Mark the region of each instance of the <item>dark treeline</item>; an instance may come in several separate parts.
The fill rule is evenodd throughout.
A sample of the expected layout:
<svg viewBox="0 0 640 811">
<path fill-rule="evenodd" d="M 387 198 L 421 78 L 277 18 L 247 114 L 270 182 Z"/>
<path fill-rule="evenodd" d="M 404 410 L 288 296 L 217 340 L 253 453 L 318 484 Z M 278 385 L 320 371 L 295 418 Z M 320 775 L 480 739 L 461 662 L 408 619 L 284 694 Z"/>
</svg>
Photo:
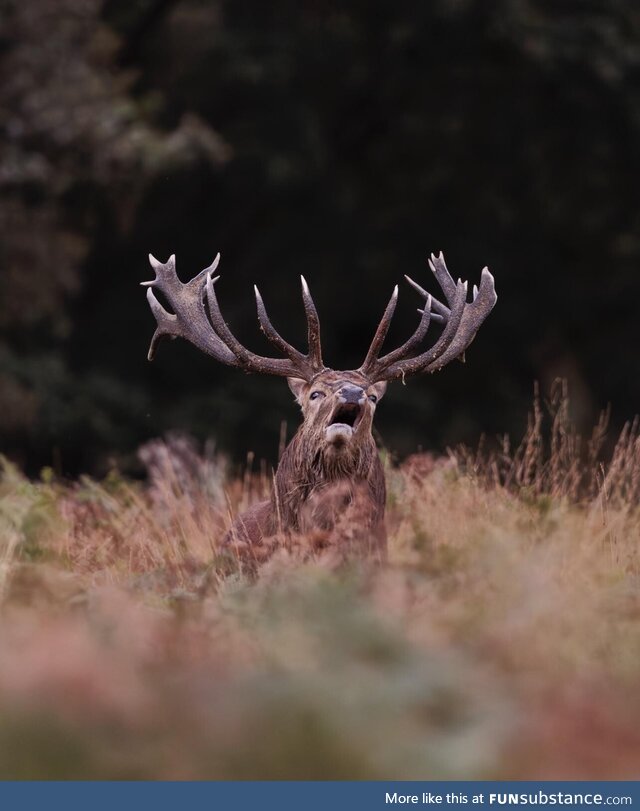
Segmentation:
<svg viewBox="0 0 640 811">
<path fill-rule="evenodd" d="M 546 388 L 556 376 L 569 377 L 579 420 L 587 421 L 610 400 L 617 421 L 636 413 L 640 399 L 640 362 L 634 348 L 640 289 L 640 10 L 635 0 L 436 0 L 432 2 L 143 0 L 33 0 L 4 2 L 0 47 L 0 406 L 0 448 L 33 471 L 52 463 L 67 474 L 104 471 L 112 457 L 131 467 L 138 444 L 171 428 L 211 437 L 238 460 L 249 450 L 272 461 L 277 452 L 280 420 L 296 425 L 297 413 L 284 381 L 254 378 L 219 366 L 183 342 L 163 344 L 153 365 L 144 359 L 154 324 L 138 282 L 152 277 L 145 255 L 175 255 L 185 281 L 222 252 L 219 298 L 229 323 L 244 342 L 262 351 L 268 349 L 257 329 L 251 285 L 258 282 L 275 324 L 302 346 L 304 327 L 298 275 L 308 278 L 322 318 L 325 361 L 341 369 L 359 365 L 393 286 L 406 272 L 436 290 L 425 263 L 429 252 L 443 250 L 453 274 L 476 282 L 485 263 L 496 277 L 500 302 L 462 363 L 438 375 L 392 386 L 377 418 L 386 447 L 399 455 L 522 428 L 535 378 Z M 405 284 L 389 342 L 404 340 L 416 325 L 416 296 Z"/>
</svg>

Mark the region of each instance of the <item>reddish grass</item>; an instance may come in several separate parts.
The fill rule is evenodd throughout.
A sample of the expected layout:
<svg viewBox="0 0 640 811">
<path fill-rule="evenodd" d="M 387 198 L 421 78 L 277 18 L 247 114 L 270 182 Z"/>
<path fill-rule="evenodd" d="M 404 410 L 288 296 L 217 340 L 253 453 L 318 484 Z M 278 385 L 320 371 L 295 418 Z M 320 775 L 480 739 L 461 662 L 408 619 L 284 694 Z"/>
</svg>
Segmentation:
<svg viewBox="0 0 640 811">
<path fill-rule="evenodd" d="M 421 454 L 388 471 L 389 562 L 382 566 L 344 559 L 338 549 L 320 550 L 316 539 L 304 537 L 277 544 L 248 564 L 218 549 L 231 515 L 269 490 L 267 471 L 229 481 L 223 460 L 178 436 L 155 442 L 140 451 L 150 475 L 145 486 L 112 475 L 102 482 L 61 483 L 45 472 L 42 481 L 30 482 L 6 462 L 0 482 L 0 744 L 7 755 L 0 764 L 1 778 L 294 778 L 615 778 L 635 776 L 640 755 L 640 514 L 640 443 L 636 422 L 626 427 L 606 459 L 605 417 L 585 442 L 571 426 L 566 390 L 558 389 L 544 408 L 537 397 L 524 441 L 515 448 L 504 438 L 495 449 L 457 450 L 444 459 Z"/>
</svg>

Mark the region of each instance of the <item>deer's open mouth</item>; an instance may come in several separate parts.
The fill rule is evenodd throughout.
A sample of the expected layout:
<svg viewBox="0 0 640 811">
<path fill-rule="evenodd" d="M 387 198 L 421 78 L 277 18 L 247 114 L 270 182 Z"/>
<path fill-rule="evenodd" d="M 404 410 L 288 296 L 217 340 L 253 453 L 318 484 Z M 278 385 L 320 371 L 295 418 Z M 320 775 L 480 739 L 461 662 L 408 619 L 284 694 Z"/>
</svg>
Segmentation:
<svg viewBox="0 0 640 811">
<path fill-rule="evenodd" d="M 340 439 L 346 439 L 350 438 L 363 416 L 364 410 L 362 405 L 354 403 L 344 403 L 337 406 L 331 417 L 326 430 L 326 436 L 328 440 L 333 441 Z"/>
</svg>

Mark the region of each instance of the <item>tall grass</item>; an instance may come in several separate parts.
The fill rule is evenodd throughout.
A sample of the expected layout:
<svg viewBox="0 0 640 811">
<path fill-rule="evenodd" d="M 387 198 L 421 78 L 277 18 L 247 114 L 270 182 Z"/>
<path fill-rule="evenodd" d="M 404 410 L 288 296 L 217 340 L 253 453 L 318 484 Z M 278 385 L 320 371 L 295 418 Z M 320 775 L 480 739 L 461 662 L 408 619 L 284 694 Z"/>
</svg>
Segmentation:
<svg viewBox="0 0 640 811">
<path fill-rule="evenodd" d="M 41 481 L 29 481 L 8 463 L 3 464 L 0 491 L 0 778 L 236 778 L 347 779 L 351 778 L 636 777 L 640 746 L 640 517 L 637 507 L 639 469 L 637 424 L 630 424 L 609 447 L 604 417 L 589 438 L 582 440 L 571 425 L 566 390 L 558 389 L 545 405 L 537 396 L 524 440 L 514 447 L 504 438 L 495 449 L 455 450 L 443 459 L 419 455 L 388 471 L 389 560 L 383 567 L 316 551 L 311 538 L 275 547 L 258 567 L 221 553 L 218 545 L 234 513 L 269 490 L 268 470 L 230 478 L 223 458 L 181 436 L 157 441 L 140 450 L 150 476 L 144 486 L 112 474 L 104 481 L 59 482 L 46 470 Z"/>
<path fill-rule="evenodd" d="M 640 495 L 640 422 L 637 418 L 625 424 L 611 451 L 608 447 L 609 408 L 602 413 L 586 441 L 576 430 L 570 416 L 570 400 L 566 380 L 557 380 L 553 387 L 549 399 L 543 404 L 537 384 L 534 393 L 533 409 L 529 416 L 526 432 L 521 442 L 513 449 L 509 436 L 503 436 L 497 447 L 488 449 L 482 441 L 476 450 L 460 447 L 451 453 L 460 468 L 474 475 L 487 486 L 505 488 L 517 493 L 569 500 L 576 503 L 602 502 L 619 506 L 635 506 Z"/>
</svg>

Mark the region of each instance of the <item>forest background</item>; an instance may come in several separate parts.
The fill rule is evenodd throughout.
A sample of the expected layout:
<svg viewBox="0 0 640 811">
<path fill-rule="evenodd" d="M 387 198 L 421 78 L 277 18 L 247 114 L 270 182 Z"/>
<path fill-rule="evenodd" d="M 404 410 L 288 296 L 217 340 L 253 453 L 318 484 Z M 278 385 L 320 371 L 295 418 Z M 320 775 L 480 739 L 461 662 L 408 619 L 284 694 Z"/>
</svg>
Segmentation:
<svg viewBox="0 0 640 811">
<path fill-rule="evenodd" d="M 251 287 L 258 282 L 273 319 L 290 340 L 302 344 L 304 332 L 297 274 L 305 272 L 321 313 L 326 362 L 341 369 L 359 365 L 393 286 L 407 273 L 435 290 L 425 261 L 430 252 L 444 250 L 452 274 L 477 282 L 484 264 L 495 274 L 500 301 L 462 365 L 394 387 L 376 419 L 384 444 L 398 456 L 507 431 L 521 435 L 535 379 L 545 392 L 556 376 L 569 379 L 577 427 L 587 427 L 609 401 L 618 427 L 639 409 L 640 357 L 633 350 L 640 293 L 640 10 L 633 0 L 456 0 L 377 2 L 122 0 L 3 0 L 0 36 L 0 403 L 0 449 L 33 475 L 46 465 L 65 475 L 103 474 L 115 461 L 130 474 L 138 470 L 135 448 L 170 429 L 215 439 L 219 449 L 241 463 L 249 449 L 270 462 L 277 457 L 280 421 L 287 420 L 289 435 L 298 418 L 286 385 L 223 368 L 180 341 L 162 348 L 154 365 L 145 360 L 154 323 L 138 282 L 151 277 L 147 253 L 164 260 L 173 252 L 184 281 L 222 254 L 219 294 L 225 316 L 242 341 L 262 351 Z M 416 295 L 405 285 L 390 342 L 404 339 L 416 326 Z"/>
</svg>

